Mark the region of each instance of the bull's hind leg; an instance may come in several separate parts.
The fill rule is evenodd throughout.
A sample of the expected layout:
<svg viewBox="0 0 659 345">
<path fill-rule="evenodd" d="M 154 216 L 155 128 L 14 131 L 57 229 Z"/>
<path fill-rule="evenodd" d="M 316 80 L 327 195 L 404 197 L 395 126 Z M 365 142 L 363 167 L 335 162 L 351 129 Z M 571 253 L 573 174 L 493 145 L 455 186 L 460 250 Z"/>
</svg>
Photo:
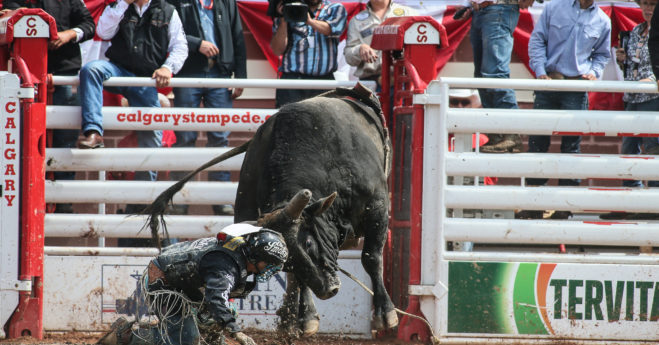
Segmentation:
<svg viewBox="0 0 659 345">
<path fill-rule="evenodd" d="M 316 310 L 311 289 L 305 286 L 301 285 L 300 288 L 300 306 L 299 312 L 300 322 L 300 326 L 305 337 L 311 336 L 317 333 L 319 328 L 319 316 Z"/>
<path fill-rule="evenodd" d="M 300 335 L 301 331 L 297 324 L 300 296 L 300 290 L 298 282 L 293 273 L 287 273 L 287 286 L 282 305 L 276 313 L 280 319 L 278 327 L 279 332 L 293 337 L 297 337 Z"/>
<path fill-rule="evenodd" d="M 363 267 L 371 279 L 374 294 L 373 301 L 374 307 L 373 328 L 377 330 L 390 329 L 398 326 L 398 318 L 393 304 L 384 286 L 383 277 L 383 263 L 382 252 L 385 244 L 387 231 L 387 212 L 385 207 L 372 207 L 370 212 L 365 218 L 362 224 L 365 233 L 364 244 L 361 259 Z"/>
</svg>

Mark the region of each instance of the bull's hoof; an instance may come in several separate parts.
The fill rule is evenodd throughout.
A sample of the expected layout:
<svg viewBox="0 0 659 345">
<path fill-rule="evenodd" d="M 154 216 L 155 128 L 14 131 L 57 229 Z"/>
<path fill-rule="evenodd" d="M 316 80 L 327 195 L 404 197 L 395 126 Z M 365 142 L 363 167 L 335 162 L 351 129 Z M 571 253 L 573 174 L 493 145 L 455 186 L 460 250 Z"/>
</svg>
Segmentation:
<svg viewBox="0 0 659 345">
<path fill-rule="evenodd" d="M 313 319 L 312 320 L 308 320 L 302 323 L 303 333 L 302 335 L 305 337 L 309 337 L 316 334 L 318 332 L 319 328 L 319 320 Z"/>
<path fill-rule="evenodd" d="M 387 312 L 385 316 L 387 329 L 391 329 L 397 326 L 399 321 L 397 316 L 397 312 L 394 310 L 390 310 L 392 311 Z"/>
<path fill-rule="evenodd" d="M 392 310 L 384 314 L 384 318 L 380 315 L 375 315 L 373 319 L 372 325 L 372 329 L 379 331 L 383 331 L 382 330 L 395 328 L 398 324 L 398 319 L 397 314 L 395 310 Z"/>
<path fill-rule="evenodd" d="M 372 323 L 372 329 L 378 330 L 379 331 L 384 329 L 384 324 L 383 320 L 381 316 L 377 315 L 378 316 L 374 316 Z"/>
</svg>

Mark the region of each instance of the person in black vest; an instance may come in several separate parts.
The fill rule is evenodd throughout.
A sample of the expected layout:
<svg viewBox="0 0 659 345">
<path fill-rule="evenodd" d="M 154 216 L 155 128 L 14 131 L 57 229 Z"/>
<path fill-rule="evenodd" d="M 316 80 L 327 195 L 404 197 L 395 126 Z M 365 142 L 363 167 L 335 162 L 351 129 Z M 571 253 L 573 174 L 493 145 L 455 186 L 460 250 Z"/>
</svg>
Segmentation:
<svg viewBox="0 0 659 345">
<path fill-rule="evenodd" d="M 247 78 L 246 51 L 241 21 L 235 0 L 166 0 L 175 6 L 181 18 L 188 43 L 189 55 L 178 76 L 186 78 Z M 173 88 L 175 107 L 195 108 L 203 104 L 207 108 L 232 108 L 234 99 L 242 94 L 243 88 Z M 175 131 L 176 141 L 173 147 L 194 147 L 198 137 L 198 131 Z M 211 131 L 206 133 L 208 147 L 227 147 L 229 131 Z M 207 178 L 212 181 L 230 181 L 230 171 L 210 171 Z M 212 209 L 215 215 L 234 215 L 233 206 L 227 205 L 213 205 Z M 177 171 L 170 173 L 170 177 L 177 181 L 183 178 L 189 172 Z M 188 205 L 178 205 L 174 212 L 187 215 Z"/>
<path fill-rule="evenodd" d="M 79 43 L 93 38 L 95 31 L 95 26 L 92 16 L 82 1 L 76 0 L 40 0 L 36 1 L 24 0 L 3 0 L 2 4 L 3 12 L 24 7 L 29 8 L 41 8 L 55 19 L 58 33 L 58 39 L 49 42 L 48 50 L 48 73 L 59 76 L 76 76 L 81 66 L 81 55 Z M 52 97 L 52 105 L 71 106 L 79 105 L 79 100 L 71 85 L 55 85 Z M 52 147 L 59 148 L 73 148 L 79 135 L 79 131 L 70 129 L 54 129 L 52 133 Z M 54 180 L 73 180 L 76 172 L 66 171 L 57 171 L 53 173 Z M 56 204 L 55 213 L 73 213 L 72 204 L 68 203 Z"/>
<path fill-rule="evenodd" d="M 163 0 L 120 0 L 106 7 L 98 21 L 96 30 L 99 37 L 106 40 L 111 40 L 111 45 L 105 54 L 109 61 L 99 60 L 93 61 L 85 65 L 80 71 L 80 90 L 82 117 L 82 130 L 85 137 L 78 142 L 79 149 L 91 149 L 103 147 L 102 105 L 103 101 L 103 82 L 111 77 L 150 77 L 155 79 L 157 88 L 168 86 L 172 76 L 180 70 L 188 54 L 187 44 L 180 19 L 174 7 Z M 152 87 L 107 87 L 107 91 L 122 94 L 133 107 L 160 107 L 156 88 Z M 138 147 L 159 147 L 161 143 L 162 131 L 137 131 Z M 141 172 L 136 172 L 135 180 L 156 180 L 156 172 Z"/>
<path fill-rule="evenodd" d="M 225 235 L 226 228 L 216 237 L 204 238 L 193 241 L 181 242 L 164 248 L 160 255 L 151 261 L 142 279 L 142 294 L 146 299 L 150 311 L 158 317 L 159 323 L 157 327 L 135 327 L 133 322 L 128 322 L 123 316 L 113 323 L 112 328 L 97 344 L 108 345 L 169 344 L 176 345 L 199 344 L 200 336 L 197 321 L 207 323 L 216 322 L 233 338 L 243 345 L 255 345 L 254 341 L 244 333 L 236 322 L 237 313 L 229 298 L 244 298 L 253 290 L 257 283 L 265 282 L 281 270 L 288 257 L 288 250 L 281 234 L 272 230 L 245 224 L 235 224 L 228 227 L 240 227 L 246 234 L 239 236 Z M 254 275 L 253 281 L 246 281 L 250 275 Z"/>
</svg>

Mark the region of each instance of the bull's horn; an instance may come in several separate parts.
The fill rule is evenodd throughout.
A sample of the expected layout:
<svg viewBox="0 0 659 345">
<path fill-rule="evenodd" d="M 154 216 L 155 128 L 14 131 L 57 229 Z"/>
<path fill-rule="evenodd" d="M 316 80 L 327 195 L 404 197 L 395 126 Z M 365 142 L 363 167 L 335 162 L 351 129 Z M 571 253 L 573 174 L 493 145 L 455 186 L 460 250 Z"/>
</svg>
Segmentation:
<svg viewBox="0 0 659 345">
<path fill-rule="evenodd" d="M 310 190 L 306 189 L 301 190 L 293 197 L 283 211 L 292 219 L 298 219 L 311 198 L 312 194 Z"/>
</svg>

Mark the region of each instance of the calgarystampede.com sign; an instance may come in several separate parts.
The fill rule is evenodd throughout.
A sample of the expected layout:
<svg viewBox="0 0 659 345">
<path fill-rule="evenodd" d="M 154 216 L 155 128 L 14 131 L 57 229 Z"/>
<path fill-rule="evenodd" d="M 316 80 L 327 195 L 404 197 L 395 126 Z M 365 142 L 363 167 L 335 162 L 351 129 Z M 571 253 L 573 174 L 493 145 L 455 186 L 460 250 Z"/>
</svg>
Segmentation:
<svg viewBox="0 0 659 345">
<path fill-rule="evenodd" d="M 449 262 L 449 275 L 448 333 L 476 333 L 534 335 L 554 337 L 600 339 L 659 340 L 659 267 L 649 265 L 645 266 L 590 264 L 503 263 L 494 262 Z"/>
<path fill-rule="evenodd" d="M 119 110 L 110 114 L 110 121 L 122 124 L 133 124 L 145 126 L 158 125 L 163 125 L 178 126 L 190 124 L 203 124 L 224 126 L 235 125 L 260 125 L 266 121 L 275 111 L 271 109 L 255 110 L 226 109 L 233 112 L 220 113 L 218 112 L 200 110 L 185 112 L 177 112 L 175 108 L 148 108 L 144 110 L 137 109 L 134 111 L 127 110 L 123 108 L 114 108 Z"/>
</svg>

